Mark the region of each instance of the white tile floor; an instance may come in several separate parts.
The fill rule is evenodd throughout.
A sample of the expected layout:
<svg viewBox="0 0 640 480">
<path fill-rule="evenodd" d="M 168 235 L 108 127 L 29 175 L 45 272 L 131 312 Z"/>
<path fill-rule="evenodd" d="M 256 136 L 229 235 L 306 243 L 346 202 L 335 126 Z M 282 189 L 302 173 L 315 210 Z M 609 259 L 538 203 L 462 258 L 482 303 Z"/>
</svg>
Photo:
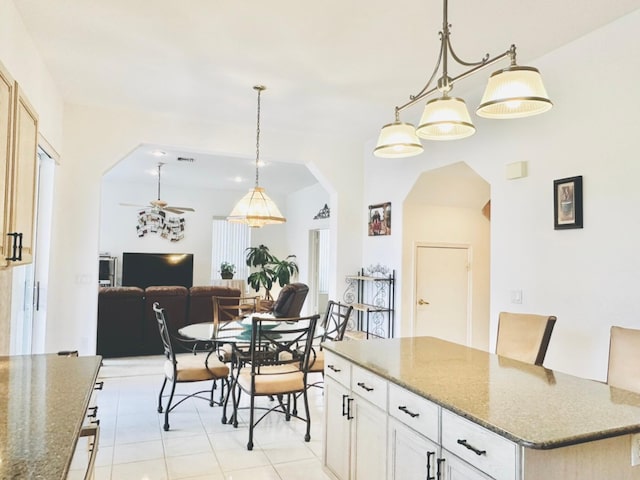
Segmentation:
<svg viewBox="0 0 640 480">
<path fill-rule="evenodd" d="M 304 442 L 304 422 L 294 419 L 287 423 L 283 415 L 274 413 L 268 415 L 254 430 L 254 450 L 247 452 L 248 428 L 247 423 L 248 411 L 240 411 L 238 429 L 221 423 L 221 406 L 210 407 L 205 400 L 189 399 L 170 413 L 170 431 L 163 432 L 163 415 L 157 413 L 157 396 L 162 380 L 162 356 L 125 359 L 105 359 L 101 372 L 105 387 L 97 396 L 101 431 L 95 475 L 95 480 L 176 480 L 180 479 L 239 480 L 325 480 L 330 478 L 321 470 L 322 444 L 322 389 L 311 388 L 309 392 L 312 421 L 311 442 Z M 84 455 L 73 463 L 69 479 L 81 479 Z M 183 390 L 192 386 L 182 384 L 177 387 Z M 83 452 L 81 444 L 77 451 Z"/>
</svg>

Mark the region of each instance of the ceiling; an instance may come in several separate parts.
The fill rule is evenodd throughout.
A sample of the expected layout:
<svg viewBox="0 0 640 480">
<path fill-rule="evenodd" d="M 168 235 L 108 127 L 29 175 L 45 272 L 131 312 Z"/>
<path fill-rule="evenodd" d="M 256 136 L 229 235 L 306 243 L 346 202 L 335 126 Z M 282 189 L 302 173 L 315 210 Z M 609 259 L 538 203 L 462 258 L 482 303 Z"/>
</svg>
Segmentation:
<svg viewBox="0 0 640 480">
<path fill-rule="evenodd" d="M 306 134 L 346 135 L 363 142 L 376 137 L 380 126 L 393 120 L 393 108 L 421 89 L 435 67 L 442 19 L 441 0 L 324 0 L 316 3 L 297 0 L 246 1 L 240 0 L 153 0 L 117 0 L 101 1 L 75 0 L 13 0 L 66 102 L 91 105 L 145 110 L 185 116 L 197 120 L 244 125 L 255 122 L 255 93 L 250 87 L 260 83 L 268 86 L 269 108 L 263 110 L 263 123 L 275 129 Z M 494 55 L 506 51 L 513 42 L 518 46 L 518 62 L 523 65 L 640 7 L 640 0 L 621 0 L 585 4 L 583 0 L 488 0 L 482 1 L 452 0 L 448 8 L 454 51 L 464 60 L 477 61 L 486 53 Z M 489 73 L 468 78 L 456 86 L 455 94 L 479 90 Z M 171 156 L 197 157 L 197 168 L 206 163 L 200 153 L 172 150 Z M 406 120 L 415 122 L 421 113 L 419 107 L 409 109 Z M 251 159 L 226 159 L 232 166 L 248 160 L 248 176 L 252 177 Z M 237 176 L 225 167 L 224 175 Z M 554 85 L 546 85 L 552 98 Z M 213 175 L 198 174 L 202 180 Z M 457 74 L 450 64 L 451 77 Z M 116 167 L 110 174 L 119 175 Z"/>
</svg>

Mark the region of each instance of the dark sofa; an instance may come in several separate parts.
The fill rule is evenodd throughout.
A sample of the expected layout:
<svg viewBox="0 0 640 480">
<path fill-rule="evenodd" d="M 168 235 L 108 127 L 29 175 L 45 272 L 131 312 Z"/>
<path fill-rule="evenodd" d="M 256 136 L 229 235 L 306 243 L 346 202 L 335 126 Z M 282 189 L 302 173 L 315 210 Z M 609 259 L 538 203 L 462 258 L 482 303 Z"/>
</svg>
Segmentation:
<svg viewBox="0 0 640 480">
<path fill-rule="evenodd" d="M 212 321 L 213 317 L 213 297 L 239 297 L 241 293 L 239 289 L 220 286 L 194 286 L 188 289 L 180 286 L 151 286 L 143 290 L 137 287 L 100 287 L 99 292 L 98 303 L 97 354 L 107 357 L 114 357 L 161 354 L 163 349 L 158 330 L 157 323 L 152 307 L 154 302 L 158 302 L 165 310 L 170 331 L 175 335 L 180 328 L 189 324 Z"/>
</svg>

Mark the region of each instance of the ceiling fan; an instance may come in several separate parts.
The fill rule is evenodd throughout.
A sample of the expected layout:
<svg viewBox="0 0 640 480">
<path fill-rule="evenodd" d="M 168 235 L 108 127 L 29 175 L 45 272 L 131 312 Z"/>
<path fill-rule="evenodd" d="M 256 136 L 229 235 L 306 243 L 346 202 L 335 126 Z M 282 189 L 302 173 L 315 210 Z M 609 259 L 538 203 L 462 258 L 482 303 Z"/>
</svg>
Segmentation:
<svg viewBox="0 0 640 480">
<path fill-rule="evenodd" d="M 185 212 L 194 212 L 195 210 L 189 207 L 181 207 L 169 205 L 166 201 L 162 200 L 160 196 L 161 184 L 161 169 L 164 164 L 165 163 L 159 162 L 157 167 L 158 171 L 157 199 L 150 201 L 148 206 L 144 205 L 138 205 L 134 204 L 122 203 L 119 205 L 126 206 L 132 206 L 140 208 L 146 208 L 150 207 L 157 211 L 165 211 L 176 214 L 181 214 Z"/>
</svg>

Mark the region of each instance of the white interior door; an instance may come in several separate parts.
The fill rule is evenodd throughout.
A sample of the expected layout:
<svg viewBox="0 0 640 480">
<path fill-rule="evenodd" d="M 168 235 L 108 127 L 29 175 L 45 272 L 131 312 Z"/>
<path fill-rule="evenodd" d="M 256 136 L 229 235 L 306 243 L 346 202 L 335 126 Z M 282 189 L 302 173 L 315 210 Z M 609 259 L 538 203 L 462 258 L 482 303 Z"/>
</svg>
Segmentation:
<svg viewBox="0 0 640 480">
<path fill-rule="evenodd" d="M 469 302 L 470 282 L 469 255 L 470 251 L 468 246 L 418 246 L 416 254 L 416 277 L 414 326 L 413 331 L 415 336 L 429 335 L 461 344 L 470 345 L 470 327 Z"/>
<path fill-rule="evenodd" d="M 329 229 L 319 229 L 317 230 L 310 230 L 309 241 L 309 290 L 308 300 L 310 304 L 310 311 L 314 313 L 324 314 L 326 310 L 328 299 L 328 280 L 329 258 Z"/>
</svg>

